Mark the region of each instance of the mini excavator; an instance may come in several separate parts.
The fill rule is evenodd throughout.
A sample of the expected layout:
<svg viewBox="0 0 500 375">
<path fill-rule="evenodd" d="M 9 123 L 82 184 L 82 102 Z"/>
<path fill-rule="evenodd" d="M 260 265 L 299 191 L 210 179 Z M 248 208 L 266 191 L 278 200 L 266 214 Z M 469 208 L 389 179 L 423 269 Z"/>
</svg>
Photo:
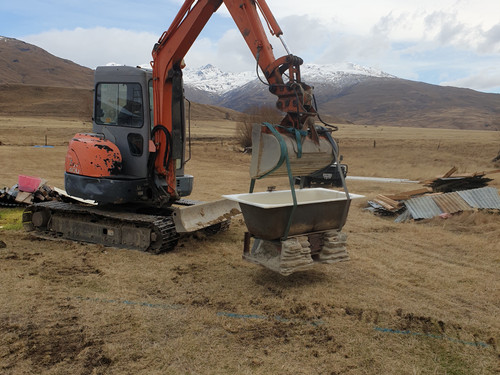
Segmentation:
<svg viewBox="0 0 500 375">
<path fill-rule="evenodd" d="M 50 202 L 35 204 L 24 210 L 23 221 L 26 229 L 42 234 L 76 240 L 159 253 L 173 249 L 177 244 L 179 233 L 206 230 L 215 232 L 227 226 L 230 217 L 240 212 L 238 202 L 225 199 L 215 202 L 201 203 L 187 199 L 193 188 L 193 176 L 183 173 L 186 162 L 186 129 L 183 82 L 184 57 L 214 12 L 224 3 L 246 42 L 264 76 L 270 92 L 277 96 L 277 108 L 285 115 L 279 125 L 256 124 L 253 130 L 253 153 L 250 171 L 252 181 L 270 175 L 304 176 L 336 161 L 337 147 L 327 128 L 315 125 L 316 113 L 312 88 L 301 81 L 300 67 L 302 59 L 290 53 L 282 38 L 282 33 L 265 0 L 186 0 L 167 31 L 162 34 L 152 51 L 152 70 L 138 67 L 118 66 L 99 66 L 95 72 L 93 133 L 77 133 L 69 143 L 65 165 L 65 190 L 69 195 L 96 202 L 93 206 L 62 202 Z M 273 35 L 279 38 L 287 52 L 285 56 L 276 59 L 259 16 L 259 11 Z M 283 163 L 283 152 L 288 155 Z"/>
</svg>

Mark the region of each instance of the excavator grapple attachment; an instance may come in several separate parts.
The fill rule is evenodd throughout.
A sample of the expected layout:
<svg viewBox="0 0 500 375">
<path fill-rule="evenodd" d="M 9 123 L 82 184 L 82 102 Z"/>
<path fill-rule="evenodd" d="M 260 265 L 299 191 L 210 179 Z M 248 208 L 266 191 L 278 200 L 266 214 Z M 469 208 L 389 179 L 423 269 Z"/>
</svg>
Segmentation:
<svg viewBox="0 0 500 375">
<path fill-rule="evenodd" d="M 284 133 L 270 132 L 267 127 L 259 124 L 254 124 L 252 128 L 252 156 L 250 168 L 250 176 L 252 179 L 265 177 L 272 174 L 273 177 L 284 176 L 288 175 L 287 165 L 284 161 L 284 153 L 288 155 L 291 171 L 294 176 L 304 176 L 330 165 L 334 162 L 334 151 L 332 143 L 326 138 L 320 137 L 316 143 L 308 136 L 286 132 Z"/>
</svg>

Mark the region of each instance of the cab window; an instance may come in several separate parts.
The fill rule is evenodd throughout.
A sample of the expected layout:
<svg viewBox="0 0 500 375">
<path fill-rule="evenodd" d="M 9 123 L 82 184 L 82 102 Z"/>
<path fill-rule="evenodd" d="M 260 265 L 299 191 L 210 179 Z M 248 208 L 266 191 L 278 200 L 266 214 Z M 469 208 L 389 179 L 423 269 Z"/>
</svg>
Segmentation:
<svg viewBox="0 0 500 375">
<path fill-rule="evenodd" d="M 135 127 L 141 127 L 143 124 L 143 109 L 141 85 L 137 83 L 99 83 L 96 88 L 95 115 L 95 123 L 102 125 L 113 125 Z"/>
</svg>

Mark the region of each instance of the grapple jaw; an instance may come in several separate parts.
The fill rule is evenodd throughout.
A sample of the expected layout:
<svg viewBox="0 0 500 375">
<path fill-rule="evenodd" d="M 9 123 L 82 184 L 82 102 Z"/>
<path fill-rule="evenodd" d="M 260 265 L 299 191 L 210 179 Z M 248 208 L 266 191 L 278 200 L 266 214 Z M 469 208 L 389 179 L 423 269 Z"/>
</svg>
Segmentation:
<svg viewBox="0 0 500 375">
<path fill-rule="evenodd" d="M 272 174 L 274 176 L 288 176 L 287 166 L 284 159 L 284 153 L 288 155 L 291 171 L 294 176 L 304 176 L 323 168 L 333 163 L 335 158 L 336 147 L 331 138 L 321 137 L 316 141 L 307 132 L 295 130 L 289 130 L 279 126 L 271 125 L 276 130 L 274 131 L 267 125 L 254 124 L 252 128 L 252 156 L 250 168 L 250 177 L 253 179 L 265 177 Z"/>
</svg>

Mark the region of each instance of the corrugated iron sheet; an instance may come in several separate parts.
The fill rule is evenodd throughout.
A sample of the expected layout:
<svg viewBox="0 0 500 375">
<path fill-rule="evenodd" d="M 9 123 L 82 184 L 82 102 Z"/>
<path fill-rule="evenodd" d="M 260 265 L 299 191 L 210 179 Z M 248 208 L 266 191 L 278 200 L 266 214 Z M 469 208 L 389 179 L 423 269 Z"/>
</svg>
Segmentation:
<svg viewBox="0 0 500 375">
<path fill-rule="evenodd" d="M 482 188 L 460 191 L 458 193 L 471 207 L 483 209 L 500 209 L 500 197 L 496 188 L 490 187 L 484 187 Z"/>
<path fill-rule="evenodd" d="M 399 223 L 405 222 L 412 219 L 411 214 L 409 211 L 410 210 L 406 210 L 394 220 L 394 222 Z"/>
<path fill-rule="evenodd" d="M 423 196 L 407 200 L 404 203 L 413 219 L 426 219 L 438 216 L 443 213 L 454 213 L 462 211 L 469 211 L 475 208 L 484 209 L 500 209 L 500 197 L 497 189 L 490 187 L 482 187 L 484 188 L 473 189 L 437 195 L 431 195 Z"/>
<path fill-rule="evenodd" d="M 442 212 L 434 201 L 431 196 L 423 196 L 421 197 L 413 198 L 404 202 L 406 206 L 410 212 L 413 219 L 425 219 L 432 218 L 441 214 Z"/>
<path fill-rule="evenodd" d="M 432 196 L 432 198 L 437 205 L 440 209 L 442 213 L 449 213 L 451 214 L 459 212 L 471 210 L 471 206 L 456 192 L 454 192 L 445 194 Z"/>
</svg>

